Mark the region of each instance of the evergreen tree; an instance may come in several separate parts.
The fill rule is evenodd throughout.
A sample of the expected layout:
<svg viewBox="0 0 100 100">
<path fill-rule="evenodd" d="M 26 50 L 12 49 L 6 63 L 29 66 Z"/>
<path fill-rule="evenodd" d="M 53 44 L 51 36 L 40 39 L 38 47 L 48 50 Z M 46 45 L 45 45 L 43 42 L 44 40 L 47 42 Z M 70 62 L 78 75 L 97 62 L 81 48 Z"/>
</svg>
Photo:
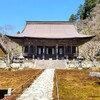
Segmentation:
<svg viewBox="0 0 100 100">
<path fill-rule="evenodd" d="M 78 19 L 83 19 L 84 16 L 83 16 L 85 12 L 84 7 L 85 6 L 81 4 L 78 9 L 77 14 L 76 14 Z"/>
<path fill-rule="evenodd" d="M 72 14 L 69 19 L 71 21 L 76 21 L 78 19 L 82 19 L 83 20 L 90 16 L 93 9 L 96 5 L 96 4 L 100 2 L 100 0 L 99 1 L 95 0 L 85 0 L 85 3 L 84 4 L 79 6 L 77 13 L 78 14 Z"/>
<path fill-rule="evenodd" d="M 20 31 L 18 31 L 17 34 L 20 34 Z"/>
<path fill-rule="evenodd" d="M 69 21 L 76 21 L 77 20 L 77 16 L 74 14 L 72 14 L 69 19 Z"/>
<path fill-rule="evenodd" d="M 93 9 L 96 5 L 97 0 L 86 0 L 86 2 L 84 4 L 84 13 L 83 17 L 84 15 L 83 19 L 85 19 L 90 16 L 90 14 Z"/>
</svg>

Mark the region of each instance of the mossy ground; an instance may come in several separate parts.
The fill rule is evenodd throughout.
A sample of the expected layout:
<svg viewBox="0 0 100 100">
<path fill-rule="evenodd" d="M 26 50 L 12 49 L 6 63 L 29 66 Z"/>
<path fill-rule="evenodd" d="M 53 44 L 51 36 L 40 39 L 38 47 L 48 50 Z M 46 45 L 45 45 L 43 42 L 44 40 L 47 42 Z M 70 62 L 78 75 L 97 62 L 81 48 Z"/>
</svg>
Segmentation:
<svg viewBox="0 0 100 100">
<path fill-rule="evenodd" d="M 58 79 L 58 83 L 59 95 L 59 99 L 62 100 L 100 100 L 100 78 L 93 77 L 89 76 L 89 72 L 92 70 L 56 70 L 56 74 Z M 55 92 L 54 95 L 56 94 Z M 54 100 L 56 100 L 55 98 Z"/>
<path fill-rule="evenodd" d="M 12 93 L 12 95 L 11 96 L 7 96 L 6 100 L 16 100 L 17 97 L 21 94 L 23 90 L 29 86 L 31 86 L 29 85 L 33 82 L 37 75 L 38 76 L 42 71 L 43 70 L 34 69 L 20 70 L 11 71 L 1 70 L 0 68 L 0 90 L 11 88 L 16 90 Z M 25 83 L 22 87 L 21 84 L 22 84 Z M 6 98 L 2 99 L 5 100 L 5 99 Z"/>
<path fill-rule="evenodd" d="M 0 89 L 4 89 L 13 88 L 14 89 L 15 88 L 27 80 L 31 77 L 33 76 L 31 75 L 35 75 L 39 70 L 35 70 L 30 69 L 26 70 L 20 70 L 12 71 L 0 70 Z"/>
</svg>

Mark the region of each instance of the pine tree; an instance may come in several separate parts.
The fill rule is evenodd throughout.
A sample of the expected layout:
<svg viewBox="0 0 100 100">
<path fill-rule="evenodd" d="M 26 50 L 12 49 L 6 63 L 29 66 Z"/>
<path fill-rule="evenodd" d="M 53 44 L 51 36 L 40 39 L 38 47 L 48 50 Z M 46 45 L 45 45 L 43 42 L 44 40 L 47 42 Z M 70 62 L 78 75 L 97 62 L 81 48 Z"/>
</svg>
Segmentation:
<svg viewBox="0 0 100 100">
<path fill-rule="evenodd" d="M 17 34 L 20 34 L 20 31 L 18 31 Z"/>
<path fill-rule="evenodd" d="M 72 14 L 69 19 L 69 21 L 76 21 L 77 20 L 77 16 L 74 14 Z"/>
</svg>

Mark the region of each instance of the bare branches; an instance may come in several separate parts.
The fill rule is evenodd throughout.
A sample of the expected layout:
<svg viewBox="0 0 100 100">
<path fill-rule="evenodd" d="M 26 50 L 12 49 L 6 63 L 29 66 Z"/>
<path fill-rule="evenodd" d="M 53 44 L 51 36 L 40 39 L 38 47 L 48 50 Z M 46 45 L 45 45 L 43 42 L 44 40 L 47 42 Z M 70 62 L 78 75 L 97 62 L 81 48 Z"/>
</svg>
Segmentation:
<svg viewBox="0 0 100 100">
<path fill-rule="evenodd" d="M 0 26 L 0 33 L 4 33 L 5 34 L 9 32 L 9 31 L 13 31 L 15 28 L 13 25 L 7 24 L 4 26 Z"/>
<path fill-rule="evenodd" d="M 88 60 L 89 60 L 93 61 L 96 55 L 100 50 L 100 42 L 99 44 L 100 41 L 91 41 L 83 45 L 82 50 L 82 56 L 83 56 Z"/>
</svg>

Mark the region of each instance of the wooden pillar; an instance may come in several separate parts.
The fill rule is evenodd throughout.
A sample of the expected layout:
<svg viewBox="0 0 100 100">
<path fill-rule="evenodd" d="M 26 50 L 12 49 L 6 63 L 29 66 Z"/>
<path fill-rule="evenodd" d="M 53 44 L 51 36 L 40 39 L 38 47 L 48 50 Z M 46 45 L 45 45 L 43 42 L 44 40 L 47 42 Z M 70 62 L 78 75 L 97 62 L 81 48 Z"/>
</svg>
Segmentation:
<svg viewBox="0 0 100 100">
<path fill-rule="evenodd" d="M 28 54 L 30 54 L 30 43 L 28 46 Z"/>
<path fill-rule="evenodd" d="M 70 46 L 71 48 L 71 55 L 72 53 L 72 45 Z"/>
<path fill-rule="evenodd" d="M 48 56 L 48 48 L 46 48 L 46 53 Z"/>
<path fill-rule="evenodd" d="M 53 47 L 52 49 L 52 55 L 56 54 L 55 53 L 55 49 Z"/>
<path fill-rule="evenodd" d="M 37 58 L 37 46 L 35 46 L 35 58 Z"/>
<path fill-rule="evenodd" d="M 56 59 L 58 59 L 58 44 L 56 44 Z"/>
<path fill-rule="evenodd" d="M 76 49 L 77 57 L 79 54 L 79 46 L 77 46 Z"/>
<path fill-rule="evenodd" d="M 66 46 L 64 44 L 64 58 L 66 58 Z"/>
</svg>

